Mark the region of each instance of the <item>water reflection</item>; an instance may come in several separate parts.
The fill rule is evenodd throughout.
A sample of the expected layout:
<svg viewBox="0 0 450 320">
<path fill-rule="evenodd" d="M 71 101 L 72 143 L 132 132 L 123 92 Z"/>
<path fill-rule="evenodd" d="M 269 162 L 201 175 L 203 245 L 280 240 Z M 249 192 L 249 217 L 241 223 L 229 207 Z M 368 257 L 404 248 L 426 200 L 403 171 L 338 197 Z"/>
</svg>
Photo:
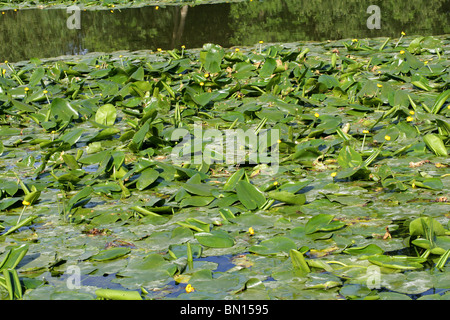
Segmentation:
<svg viewBox="0 0 450 320">
<path fill-rule="evenodd" d="M 206 42 L 216 43 L 226 47 L 238 45 L 255 45 L 260 40 L 267 42 L 321 41 L 331 39 L 377 37 L 398 37 L 402 30 L 409 34 L 434 35 L 450 33 L 448 0 L 424 1 L 386 0 L 379 4 L 381 11 L 381 29 L 368 29 L 366 23 L 370 15 L 366 12 L 372 1 L 338 0 L 263 0 L 209 5 L 160 7 L 157 11 L 153 6 L 116 10 L 112 14 L 109 10 L 81 11 L 81 29 L 68 29 L 66 23 L 70 14 L 60 9 L 6 11 L 0 18 L 0 60 L 18 61 L 35 57 L 43 58 L 69 54 L 84 54 L 88 52 L 108 52 L 120 50 L 169 49 L 183 45 L 189 48 L 201 47 Z"/>
</svg>

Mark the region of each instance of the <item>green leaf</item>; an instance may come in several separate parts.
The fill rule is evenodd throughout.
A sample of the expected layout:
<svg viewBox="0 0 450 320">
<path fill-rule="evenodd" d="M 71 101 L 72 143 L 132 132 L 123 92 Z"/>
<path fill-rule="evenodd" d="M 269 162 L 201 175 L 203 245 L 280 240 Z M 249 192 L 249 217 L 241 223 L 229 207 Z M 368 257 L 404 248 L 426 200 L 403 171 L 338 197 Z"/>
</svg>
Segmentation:
<svg viewBox="0 0 450 320">
<path fill-rule="evenodd" d="M 142 298 L 138 291 L 128 291 L 113 289 L 97 289 L 95 292 L 97 298 L 111 300 L 142 300 Z"/>
<path fill-rule="evenodd" d="M 294 268 L 299 270 L 303 273 L 305 273 L 305 274 L 310 272 L 310 269 L 302 253 L 294 249 L 291 249 L 289 253 L 290 255 L 291 261 L 293 265 Z"/>
<path fill-rule="evenodd" d="M 195 234 L 194 237 L 196 238 L 199 243 L 205 246 L 213 248 L 225 248 L 232 247 L 234 244 L 234 240 L 228 233 L 220 231 L 213 231 L 209 232 L 200 232 Z"/>
<path fill-rule="evenodd" d="M 36 69 L 35 70 L 30 78 L 29 85 L 32 87 L 36 86 L 41 80 L 45 74 L 45 69 L 42 67 L 40 67 Z"/>
<path fill-rule="evenodd" d="M 323 74 L 318 78 L 318 82 L 321 83 L 325 84 L 328 89 L 330 89 L 334 87 L 339 87 L 340 85 L 339 81 L 333 76 Z"/>
<path fill-rule="evenodd" d="M 284 202 L 290 204 L 299 205 L 303 205 L 306 201 L 306 196 L 303 194 L 295 194 L 285 191 L 270 191 L 268 194 L 269 198 L 271 198 L 278 201 Z"/>
<path fill-rule="evenodd" d="M 290 239 L 286 237 L 280 236 L 276 236 L 270 239 L 265 240 L 260 243 L 249 248 L 249 251 L 256 254 L 265 255 L 275 255 L 280 253 L 289 254 L 290 250 L 294 249 L 295 250 L 297 249 L 296 244 Z"/>
<path fill-rule="evenodd" d="M 368 245 L 360 247 L 351 247 L 344 250 L 343 252 L 352 255 L 374 255 L 381 254 L 385 251 L 378 246 L 374 244 L 368 244 Z"/>
<path fill-rule="evenodd" d="M 23 245 L 16 246 L 9 250 L 0 264 L 0 271 L 6 269 L 14 269 L 27 253 L 29 246 L 28 244 L 21 244 Z"/>
<path fill-rule="evenodd" d="M 32 215 L 21 221 L 17 224 L 13 226 L 0 236 L 5 236 L 10 234 L 12 233 L 31 222 L 39 216 L 36 215 Z"/>
<path fill-rule="evenodd" d="M 130 148 L 135 152 L 141 149 L 142 146 L 144 142 L 146 136 L 150 129 L 150 124 L 151 120 L 149 119 L 144 123 L 134 135 L 130 144 Z"/>
<path fill-rule="evenodd" d="M 403 270 L 411 270 L 423 268 L 422 262 L 423 264 L 427 259 L 418 257 L 400 256 L 394 256 L 378 255 L 368 257 L 368 261 L 376 265 L 388 268 Z"/>
<path fill-rule="evenodd" d="M 190 206 L 199 207 L 206 206 L 212 202 L 215 198 L 216 197 L 200 196 L 192 196 L 182 200 L 180 204 L 180 207 L 185 207 Z"/>
<path fill-rule="evenodd" d="M 50 110 L 52 115 L 56 118 L 60 120 L 66 121 L 70 121 L 72 119 L 78 119 L 79 116 L 77 111 L 73 108 L 67 100 L 60 98 L 55 98 L 52 102 L 50 106 Z"/>
<path fill-rule="evenodd" d="M 411 221 L 411 222 L 409 226 L 409 231 L 411 236 L 424 236 L 427 234 L 425 229 L 424 231 L 424 226 L 428 229 L 430 230 L 432 228 L 436 236 L 444 235 L 445 234 L 445 230 L 443 226 L 437 221 L 434 218 L 430 217 L 421 217 Z M 433 226 L 430 225 L 433 224 Z"/>
<path fill-rule="evenodd" d="M 339 164 L 342 168 L 350 168 L 357 167 L 361 165 L 363 161 L 361 155 L 357 152 L 351 147 L 347 145 L 346 146 L 342 148 L 337 159 L 337 160 Z"/>
<path fill-rule="evenodd" d="M 12 105 L 20 111 L 29 112 L 35 112 L 36 110 L 31 106 L 27 104 L 20 101 L 14 100 L 12 100 Z"/>
<path fill-rule="evenodd" d="M 435 102 L 432 108 L 431 109 L 431 113 L 435 114 L 439 113 L 440 110 L 443 105 L 450 97 L 450 89 L 443 92 L 437 97 Z"/>
<path fill-rule="evenodd" d="M 213 44 L 205 44 L 200 54 L 200 60 L 206 71 L 212 73 L 216 73 L 221 71 L 221 66 L 222 60 L 225 54 L 224 50 L 221 46 Z"/>
<path fill-rule="evenodd" d="M 106 104 L 98 108 L 98 109 L 95 116 L 95 121 L 100 124 L 109 126 L 113 125 L 116 119 L 117 114 L 116 109 L 112 104 Z"/>
<path fill-rule="evenodd" d="M 129 253 L 130 253 L 131 249 L 124 247 L 114 247 L 109 249 L 103 250 L 98 253 L 90 258 L 92 260 L 97 261 L 101 261 L 112 260 L 123 256 Z"/>
<path fill-rule="evenodd" d="M 89 186 L 85 187 L 71 198 L 70 199 L 65 209 L 67 215 L 71 209 L 75 207 L 82 205 L 88 202 L 90 199 L 93 192 L 93 188 Z"/>
<path fill-rule="evenodd" d="M 334 217 L 333 215 L 325 214 L 319 214 L 309 219 L 305 226 L 305 234 L 311 234 L 320 231 L 325 231 L 327 232 L 339 229 L 346 225 L 344 222 L 338 221 L 332 221 Z"/>
<path fill-rule="evenodd" d="M 438 156 L 442 156 L 446 157 L 448 154 L 447 150 L 442 140 L 438 135 L 434 134 L 431 133 L 424 136 L 423 135 L 423 139 L 428 148 Z"/>
<path fill-rule="evenodd" d="M 229 177 L 223 187 L 223 190 L 226 191 L 234 190 L 239 180 L 240 180 L 244 177 L 245 171 L 245 170 L 241 168 L 241 169 L 238 170 Z"/>
<path fill-rule="evenodd" d="M 248 182 L 244 180 L 240 180 L 236 185 L 236 190 L 239 201 L 249 210 L 254 210 L 261 207 L 266 201 L 266 199 L 262 192 L 254 186 Z"/>
<path fill-rule="evenodd" d="M 195 184 L 185 183 L 184 185 L 183 183 L 183 188 L 188 192 L 195 195 L 204 196 L 211 196 L 211 193 L 214 188 L 212 186 L 204 184 Z"/>
<path fill-rule="evenodd" d="M 143 190 L 146 188 L 158 179 L 159 175 L 158 171 L 152 168 L 146 168 L 141 174 L 137 180 L 136 186 L 138 190 Z"/>
</svg>

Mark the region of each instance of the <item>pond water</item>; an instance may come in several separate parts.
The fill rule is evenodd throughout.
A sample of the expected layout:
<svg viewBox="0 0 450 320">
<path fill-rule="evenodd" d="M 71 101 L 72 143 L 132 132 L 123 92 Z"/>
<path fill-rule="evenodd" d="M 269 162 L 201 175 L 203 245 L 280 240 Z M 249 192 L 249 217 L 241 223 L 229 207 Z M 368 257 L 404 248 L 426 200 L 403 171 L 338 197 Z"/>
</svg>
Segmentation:
<svg viewBox="0 0 450 320">
<path fill-rule="evenodd" d="M 80 8 L 80 29 L 71 29 L 67 28 L 67 20 L 74 15 L 67 12 L 67 8 L 46 9 L 4 10 L 0 18 L 0 59 L 11 61 L 27 60 L 34 57 L 40 58 L 96 52 L 110 52 L 120 50 L 150 50 L 179 48 L 184 45 L 188 48 L 197 48 L 208 42 L 219 44 L 225 47 L 240 46 L 253 46 L 262 40 L 266 43 L 277 42 L 318 41 L 351 38 L 382 37 L 399 37 L 403 30 L 406 34 L 435 35 L 450 33 L 448 1 L 436 0 L 432 2 L 419 0 L 413 2 L 405 0 L 376 2 L 380 9 L 380 29 L 368 29 L 367 22 L 372 12 L 367 13 L 369 7 L 375 1 L 331 0 L 310 1 L 288 0 L 264 0 L 190 6 L 160 6 L 157 11 L 154 6 L 113 10 L 95 10 Z"/>
</svg>

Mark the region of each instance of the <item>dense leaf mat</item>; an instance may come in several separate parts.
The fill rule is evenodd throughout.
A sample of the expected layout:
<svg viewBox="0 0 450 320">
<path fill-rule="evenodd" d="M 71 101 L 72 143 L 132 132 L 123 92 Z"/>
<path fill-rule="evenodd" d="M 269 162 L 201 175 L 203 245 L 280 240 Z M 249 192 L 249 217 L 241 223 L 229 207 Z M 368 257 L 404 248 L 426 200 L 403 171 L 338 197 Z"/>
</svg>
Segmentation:
<svg viewBox="0 0 450 320">
<path fill-rule="evenodd" d="M 358 39 L 319 43 L 264 44 L 249 48 L 227 49 L 208 43 L 202 49 L 149 52 L 123 52 L 0 64 L 0 155 L 1 291 L 3 299 L 134 299 L 138 298 L 229 299 L 351 299 L 448 298 L 450 279 L 446 263 L 450 251 L 448 198 L 450 181 L 448 151 L 450 130 L 448 37 L 403 37 L 399 39 Z M 276 139 L 257 145 L 245 139 L 243 161 L 225 161 L 227 154 L 205 134 L 213 132 L 221 139 L 238 130 L 252 134 L 277 133 Z M 177 136 L 178 131 L 190 133 L 198 152 L 190 152 L 185 135 Z M 271 156 L 269 161 L 247 157 L 251 151 Z M 189 163 L 197 154 L 202 161 Z M 199 142 L 198 130 L 206 136 Z"/>
</svg>

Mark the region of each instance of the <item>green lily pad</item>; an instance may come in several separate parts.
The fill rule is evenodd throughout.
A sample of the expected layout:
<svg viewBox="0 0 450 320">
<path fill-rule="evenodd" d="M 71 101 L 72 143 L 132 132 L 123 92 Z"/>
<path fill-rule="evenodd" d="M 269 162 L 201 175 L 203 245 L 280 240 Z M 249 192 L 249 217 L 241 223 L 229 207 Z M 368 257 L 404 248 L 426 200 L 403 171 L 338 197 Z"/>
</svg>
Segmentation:
<svg viewBox="0 0 450 320">
<path fill-rule="evenodd" d="M 293 249 L 296 250 L 297 248 L 294 242 L 290 239 L 286 237 L 280 236 L 276 236 L 272 238 L 267 240 L 265 240 L 260 242 L 260 244 L 249 247 L 249 251 L 256 254 L 265 255 L 273 255 L 282 253 L 287 254 Z"/>
<path fill-rule="evenodd" d="M 131 249 L 124 247 L 114 247 L 114 248 L 103 250 L 98 253 L 90 258 L 92 260 L 97 261 L 101 261 L 112 260 L 123 256 L 131 252 Z"/>
<path fill-rule="evenodd" d="M 249 210 L 254 210 L 261 207 L 265 203 L 266 199 L 265 197 L 259 189 L 248 182 L 244 180 L 240 180 L 236 185 L 236 190 L 238 197 L 239 201 Z"/>
<path fill-rule="evenodd" d="M 233 238 L 227 233 L 225 232 L 216 231 L 213 231 L 209 232 L 200 232 L 195 234 L 194 236 L 200 244 L 201 244 L 207 247 L 216 248 L 226 248 L 231 247 L 233 246 L 235 242 Z"/>
<path fill-rule="evenodd" d="M 295 194 L 285 191 L 272 191 L 268 193 L 269 198 L 271 198 L 278 201 L 284 202 L 289 204 L 300 205 L 304 204 L 306 201 L 306 196 L 303 194 Z"/>
<path fill-rule="evenodd" d="M 332 221 L 334 217 L 333 215 L 325 214 L 319 214 L 309 219 L 305 226 L 305 233 L 307 234 L 311 234 L 316 232 L 323 231 L 327 232 L 336 230 L 340 229 L 346 225 L 344 222 L 338 221 Z"/>
<path fill-rule="evenodd" d="M 404 256 L 394 256 L 378 255 L 374 255 L 376 256 L 371 256 L 367 259 L 372 263 L 383 267 L 402 270 L 410 270 L 419 269 L 423 268 L 422 262 L 423 263 L 427 260 L 424 258 Z"/>
<path fill-rule="evenodd" d="M 352 255 L 374 255 L 381 254 L 385 251 L 378 246 L 374 244 L 368 244 L 368 245 L 360 247 L 351 247 L 344 250 L 342 251 L 345 253 Z"/>
</svg>

